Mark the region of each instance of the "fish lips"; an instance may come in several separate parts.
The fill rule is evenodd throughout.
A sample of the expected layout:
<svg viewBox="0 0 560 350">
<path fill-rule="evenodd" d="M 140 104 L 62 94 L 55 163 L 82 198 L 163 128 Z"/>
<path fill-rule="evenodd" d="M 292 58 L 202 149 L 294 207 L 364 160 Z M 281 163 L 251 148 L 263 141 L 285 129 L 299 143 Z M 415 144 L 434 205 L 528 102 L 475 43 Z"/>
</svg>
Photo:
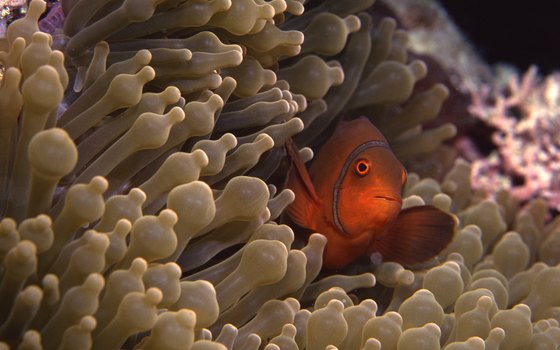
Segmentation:
<svg viewBox="0 0 560 350">
<path fill-rule="evenodd" d="M 402 199 L 399 197 L 387 195 L 376 195 L 372 198 L 391 202 L 395 202 L 399 204 L 400 205 L 402 205 Z"/>
</svg>

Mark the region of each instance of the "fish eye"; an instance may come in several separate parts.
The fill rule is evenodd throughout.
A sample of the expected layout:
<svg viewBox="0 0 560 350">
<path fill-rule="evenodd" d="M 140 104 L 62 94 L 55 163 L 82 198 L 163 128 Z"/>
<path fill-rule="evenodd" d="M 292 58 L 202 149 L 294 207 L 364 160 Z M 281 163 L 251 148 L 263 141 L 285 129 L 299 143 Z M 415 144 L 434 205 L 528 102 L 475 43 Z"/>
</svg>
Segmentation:
<svg viewBox="0 0 560 350">
<path fill-rule="evenodd" d="M 405 168 L 403 168 L 402 171 L 402 176 L 401 174 L 402 178 L 401 179 L 403 187 L 406 183 L 407 179 L 407 172 Z"/>
<path fill-rule="evenodd" d="M 368 160 L 364 159 L 359 159 L 356 163 L 354 171 L 356 175 L 360 176 L 361 177 L 366 176 L 369 172 L 371 168 L 371 164 Z"/>
</svg>

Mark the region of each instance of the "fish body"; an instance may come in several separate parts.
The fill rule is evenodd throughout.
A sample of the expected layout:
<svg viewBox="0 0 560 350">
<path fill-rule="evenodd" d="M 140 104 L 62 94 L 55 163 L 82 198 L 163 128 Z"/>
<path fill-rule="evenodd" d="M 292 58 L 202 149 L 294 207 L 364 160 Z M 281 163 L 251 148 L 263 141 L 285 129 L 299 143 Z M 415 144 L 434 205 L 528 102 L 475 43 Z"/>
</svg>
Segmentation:
<svg viewBox="0 0 560 350">
<path fill-rule="evenodd" d="M 349 121 L 341 121 L 331 137 L 319 151 L 308 172 L 293 143 L 288 142 L 287 147 L 292 163 L 286 186 L 294 191 L 296 199 L 287 209 L 288 214 L 298 225 L 323 234 L 328 240 L 323 257 L 323 266 L 333 269 L 343 267 L 365 253 L 369 254 L 380 253 L 384 261 L 395 261 L 408 265 L 422 262 L 436 255 L 447 245 L 453 236 L 455 221 L 452 216 L 432 206 L 422 206 L 401 210 L 402 203 L 401 192 L 406 179 L 406 171 L 391 150 L 386 139 L 376 127 L 371 124 L 367 118 L 363 117 Z"/>
</svg>

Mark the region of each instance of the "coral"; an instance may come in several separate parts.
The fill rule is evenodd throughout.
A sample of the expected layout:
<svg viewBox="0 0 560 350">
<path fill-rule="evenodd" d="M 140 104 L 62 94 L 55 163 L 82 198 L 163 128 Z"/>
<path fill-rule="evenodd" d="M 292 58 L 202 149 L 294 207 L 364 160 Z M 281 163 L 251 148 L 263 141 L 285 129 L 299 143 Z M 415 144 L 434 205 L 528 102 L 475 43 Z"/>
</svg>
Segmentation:
<svg viewBox="0 0 560 350">
<path fill-rule="evenodd" d="M 513 193 L 505 190 L 486 200 L 473 193 L 469 175 L 472 165 L 458 159 L 441 182 L 411 173 L 404 192 L 404 207 L 430 203 L 457 216 L 462 223 L 451 246 L 424 266 L 404 267 L 395 263 L 356 262 L 343 271 L 321 271 L 325 237 L 315 232 L 305 241 L 282 221 L 282 211 L 295 197 L 289 189 L 278 190 L 286 178 L 283 143 L 293 137 L 304 159 L 312 159 L 312 149 L 320 146 L 340 118 L 366 115 L 384 132 L 397 156 L 407 162 L 440 149 L 441 143 L 457 132 L 451 123 L 432 128 L 424 126 L 436 117 L 449 91 L 442 83 L 422 88 L 416 83 L 428 74 L 424 61 L 409 58 L 406 48 L 407 35 L 392 17 L 374 21 L 374 1 L 222 0 L 63 1 L 47 21 L 37 23 L 47 4 L 40 0 L 32 0 L 25 17 L 11 23 L 1 44 L 0 119 L 0 278 L 0 348 L 63 349 L 173 348 L 202 349 L 412 349 L 510 349 L 516 346 L 535 348 L 559 346 L 559 248 L 558 221 L 546 222 L 546 207 L 536 200 L 519 212 Z"/>
<path fill-rule="evenodd" d="M 473 175 L 475 188 L 487 192 L 491 189 L 502 188 L 510 188 L 515 198 L 522 202 L 535 198 L 542 198 L 552 210 L 560 210 L 560 187 L 557 180 L 559 166 L 557 151 L 559 146 L 555 134 L 559 124 L 558 103 L 559 74 L 552 74 L 543 79 L 539 77 L 536 67 L 532 67 L 522 76 L 512 71 L 504 69 L 495 85 L 485 84 L 472 91 L 473 103 L 470 110 L 472 114 L 481 120 L 493 130 L 491 140 L 495 149 L 488 158 L 476 157 L 472 158 L 474 170 Z"/>
</svg>

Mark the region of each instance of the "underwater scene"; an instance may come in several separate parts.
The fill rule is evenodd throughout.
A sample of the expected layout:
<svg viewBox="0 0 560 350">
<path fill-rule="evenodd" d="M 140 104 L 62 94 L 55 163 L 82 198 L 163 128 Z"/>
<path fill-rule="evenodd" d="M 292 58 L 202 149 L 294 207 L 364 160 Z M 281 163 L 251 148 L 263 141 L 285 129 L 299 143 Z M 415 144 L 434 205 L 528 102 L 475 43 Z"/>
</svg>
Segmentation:
<svg viewBox="0 0 560 350">
<path fill-rule="evenodd" d="M 531 66 L 525 70 L 489 64 L 436 0 L 0 0 L 0 350 L 80 349 L 289 350 L 560 350 L 560 75 Z"/>
</svg>

